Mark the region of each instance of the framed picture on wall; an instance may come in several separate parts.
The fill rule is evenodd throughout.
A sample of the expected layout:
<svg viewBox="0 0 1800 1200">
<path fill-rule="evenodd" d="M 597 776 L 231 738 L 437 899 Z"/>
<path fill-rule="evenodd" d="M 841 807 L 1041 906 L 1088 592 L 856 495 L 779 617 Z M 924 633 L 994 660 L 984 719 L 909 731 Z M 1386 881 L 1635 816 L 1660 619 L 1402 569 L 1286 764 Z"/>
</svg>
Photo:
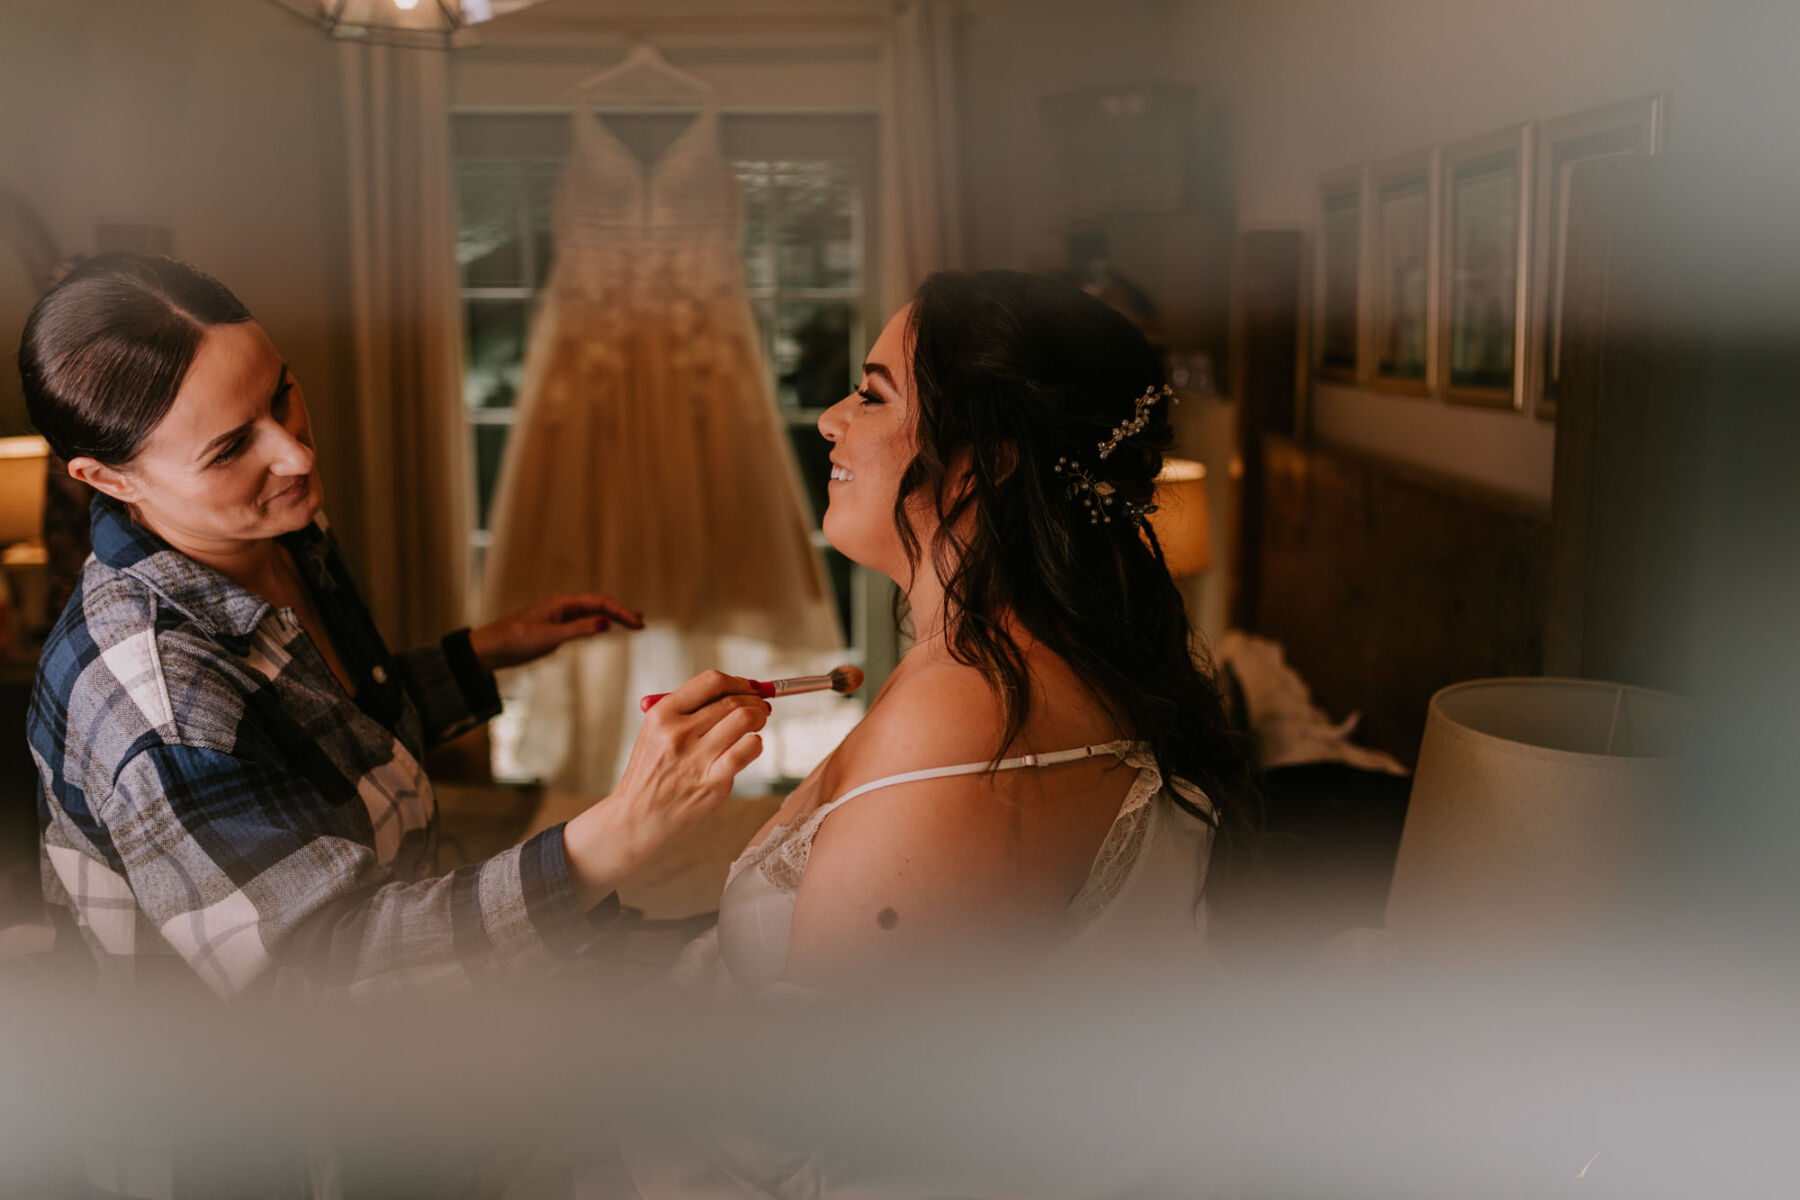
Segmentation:
<svg viewBox="0 0 1800 1200">
<path fill-rule="evenodd" d="M 1326 176 L 1321 182 L 1314 296 L 1315 327 L 1313 340 L 1316 372 L 1323 377 L 1355 382 L 1366 378 L 1364 345 L 1363 296 L 1369 172 L 1365 167 Z"/>
<path fill-rule="evenodd" d="M 1528 332 L 1530 213 L 1533 125 L 1526 123 L 1447 148 L 1443 153 L 1443 190 L 1440 346 L 1444 398 L 1456 402 L 1522 409 L 1524 405 Z"/>
<path fill-rule="evenodd" d="M 1371 266 L 1373 366 L 1372 385 L 1379 390 L 1428 396 L 1436 384 L 1438 267 L 1438 199 L 1440 155 L 1433 149 L 1388 162 L 1372 168 Z"/>
<path fill-rule="evenodd" d="M 1537 136 L 1534 215 L 1537 236 L 1532 258 L 1531 335 L 1527 358 L 1529 391 L 1536 416 L 1553 421 L 1561 382 L 1563 297 L 1567 252 L 1568 198 L 1573 177 L 1581 165 L 1621 155 L 1660 154 L 1663 135 L 1663 105 L 1660 97 L 1653 96 L 1604 106 L 1542 123 Z"/>
</svg>

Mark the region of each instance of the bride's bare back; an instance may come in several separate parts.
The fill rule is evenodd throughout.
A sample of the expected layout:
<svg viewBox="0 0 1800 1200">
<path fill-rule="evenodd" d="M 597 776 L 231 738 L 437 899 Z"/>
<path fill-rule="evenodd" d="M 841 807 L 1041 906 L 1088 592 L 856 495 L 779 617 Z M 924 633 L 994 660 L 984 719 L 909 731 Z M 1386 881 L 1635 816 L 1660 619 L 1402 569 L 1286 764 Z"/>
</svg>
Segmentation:
<svg viewBox="0 0 1800 1200">
<path fill-rule="evenodd" d="M 987 954 L 998 939 L 1026 954 L 1055 940 L 1070 899 L 1078 892 L 1137 772 L 1111 757 L 1036 769 L 983 773 L 896 784 L 828 814 L 818 828 L 796 896 L 784 976 L 792 982 L 818 984 L 877 979 L 894 967 L 980 945 Z M 877 696 L 864 720 L 795 792 L 770 824 L 794 828 L 808 813 L 864 783 L 919 769 L 992 759 L 1005 732 L 1001 703 L 977 670 L 952 661 L 938 643 L 911 650 Z M 1122 732 L 1060 659 L 1041 647 L 1025 649 L 1034 689 L 1031 718 L 1007 754 L 1043 753 L 1117 740 Z"/>
</svg>

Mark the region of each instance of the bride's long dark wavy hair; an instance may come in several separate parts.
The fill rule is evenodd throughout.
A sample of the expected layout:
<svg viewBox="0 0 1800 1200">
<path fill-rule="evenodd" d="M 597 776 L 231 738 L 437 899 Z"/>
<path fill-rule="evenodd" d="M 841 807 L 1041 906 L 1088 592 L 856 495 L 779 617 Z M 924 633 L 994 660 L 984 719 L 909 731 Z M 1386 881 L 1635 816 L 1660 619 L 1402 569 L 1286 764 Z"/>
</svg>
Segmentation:
<svg viewBox="0 0 1800 1200">
<path fill-rule="evenodd" d="M 1172 434 L 1167 400 L 1150 408 L 1148 424 L 1101 461 L 1097 448 L 1134 415 L 1134 400 L 1165 382 L 1158 356 L 1135 325 L 1066 281 L 1014 272 L 932 274 L 915 294 L 908 335 L 917 405 L 917 451 L 901 479 L 894 517 L 912 569 L 929 554 L 945 587 L 948 653 L 981 672 L 1002 700 L 1006 731 L 995 762 L 1017 741 L 1032 708 L 1030 676 L 1008 621 L 1062 657 L 1130 737 L 1148 742 L 1163 776 L 1187 779 L 1206 793 L 1217 813 L 1189 810 L 1216 827 L 1221 850 L 1241 850 L 1254 824 L 1255 793 L 1247 747 L 1230 725 L 1206 655 L 1147 525 L 1120 511 L 1124 502 L 1148 504 Z M 1062 456 L 1077 461 L 1116 496 L 1112 521 L 1094 523 L 1054 466 Z M 927 548 L 908 520 L 908 500 L 933 497 L 942 519 Z M 972 484 L 964 489 L 952 466 L 967 452 Z"/>
</svg>

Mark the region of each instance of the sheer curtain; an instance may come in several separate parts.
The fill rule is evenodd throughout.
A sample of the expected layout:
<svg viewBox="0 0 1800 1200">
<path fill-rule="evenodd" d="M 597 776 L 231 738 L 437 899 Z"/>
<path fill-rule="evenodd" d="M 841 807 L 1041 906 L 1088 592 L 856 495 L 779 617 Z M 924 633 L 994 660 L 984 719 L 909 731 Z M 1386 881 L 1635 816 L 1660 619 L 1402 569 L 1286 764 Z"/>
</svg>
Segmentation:
<svg viewBox="0 0 1800 1200">
<path fill-rule="evenodd" d="M 454 251 L 456 232 L 451 190 L 448 69 L 445 54 L 347 43 L 340 47 L 348 157 L 351 265 L 364 560 L 361 578 L 367 601 L 384 633 L 396 647 L 423 644 L 466 622 L 472 506 L 470 453 L 462 419 L 462 339 Z"/>
<path fill-rule="evenodd" d="M 884 308 L 890 313 L 903 305 L 921 280 L 932 271 L 962 266 L 962 241 L 958 86 L 955 72 L 956 6 L 949 0 L 897 0 L 889 18 L 883 56 L 882 187 L 882 285 Z"/>
</svg>

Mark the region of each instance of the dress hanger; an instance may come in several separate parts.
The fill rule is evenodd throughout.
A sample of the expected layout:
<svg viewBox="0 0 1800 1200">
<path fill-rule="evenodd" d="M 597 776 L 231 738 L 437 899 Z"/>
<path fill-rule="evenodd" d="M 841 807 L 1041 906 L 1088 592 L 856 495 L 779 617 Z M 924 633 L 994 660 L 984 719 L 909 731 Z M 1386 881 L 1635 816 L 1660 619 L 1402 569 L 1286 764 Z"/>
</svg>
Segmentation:
<svg viewBox="0 0 1800 1200">
<path fill-rule="evenodd" d="M 710 83 L 675 67 L 650 43 L 639 40 L 621 62 L 581 81 L 571 91 L 585 101 L 603 100 L 640 105 L 690 105 L 709 102 L 715 90 Z"/>
</svg>

